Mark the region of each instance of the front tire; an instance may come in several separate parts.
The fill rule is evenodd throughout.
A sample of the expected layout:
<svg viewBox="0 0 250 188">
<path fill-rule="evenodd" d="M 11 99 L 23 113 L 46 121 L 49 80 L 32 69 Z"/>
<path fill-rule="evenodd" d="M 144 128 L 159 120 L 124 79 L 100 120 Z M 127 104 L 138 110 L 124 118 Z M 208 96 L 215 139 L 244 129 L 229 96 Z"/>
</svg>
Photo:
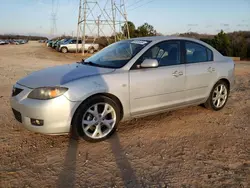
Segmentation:
<svg viewBox="0 0 250 188">
<path fill-rule="evenodd" d="M 68 49 L 64 47 L 61 49 L 62 54 L 63 53 L 67 53 L 68 51 Z"/>
<path fill-rule="evenodd" d="M 95 52 L 94 48 L 91 48 L 87 51 L 91 54 L 93 54 Z"/>
<path fill-rule="evenodd" d="M 229 93 L 229 86 L 226 82 L 221 80 L 222 81 L 218 81 L 213 88 L 208 99 L 207 100 L 204 105 L 205 105 L 206 108 L 211 109 L 215 111 L 221 110 L 226 104 L 228 99 Z"/>
<path fill-rule="evenodd" d="M 91 142 L 97 142 L 102 141 L 110 137 L 116 130 L 118 124 L 120 120 L 120 109 L 118 105 L 111 99 L 105 96 L 96 96 L 89 99 L 82 103 L 76 112 L 72 122 L 72 133 L 71 133 L 73 138 L 81 137 L 85 140 Z"/>
</svg>

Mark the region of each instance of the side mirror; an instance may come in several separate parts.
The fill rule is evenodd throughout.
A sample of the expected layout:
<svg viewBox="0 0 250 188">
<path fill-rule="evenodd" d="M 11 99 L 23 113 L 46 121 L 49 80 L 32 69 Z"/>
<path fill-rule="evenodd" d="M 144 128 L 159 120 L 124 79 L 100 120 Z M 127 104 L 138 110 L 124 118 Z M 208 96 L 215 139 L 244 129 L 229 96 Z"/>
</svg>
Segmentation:
<svg viewBox="0 0 250 188">
<path fill-rule="evenodd" d="M 142 62 L 141 67 L 144 68 L 155 68 L 159 66 L 158 60 L 154 59 L 146 59 Z"/>
</svg>

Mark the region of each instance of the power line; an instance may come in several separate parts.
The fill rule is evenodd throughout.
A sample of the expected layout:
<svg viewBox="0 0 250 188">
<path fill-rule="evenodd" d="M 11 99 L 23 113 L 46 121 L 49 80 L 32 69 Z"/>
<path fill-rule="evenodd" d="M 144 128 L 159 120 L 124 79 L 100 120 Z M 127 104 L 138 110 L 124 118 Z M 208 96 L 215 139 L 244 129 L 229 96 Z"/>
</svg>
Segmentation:
<svg viewBox="0 0 250 188">
<path fill-rule="evenodd" d="M 138 0 L 136 1 L 132 4 L 128 5 L 127 8 L 131 7 L 139 3 L 140 2 L 145 1 L 143 0 Z"/>
<path fill-rule="evenodd" d="M 156 0 L 151 0 L 147 2 L 136 7 L 132 9 L 127 10 L 130 11 L 131 11 L 141 7 L 150 3 Z"/>
</svg>

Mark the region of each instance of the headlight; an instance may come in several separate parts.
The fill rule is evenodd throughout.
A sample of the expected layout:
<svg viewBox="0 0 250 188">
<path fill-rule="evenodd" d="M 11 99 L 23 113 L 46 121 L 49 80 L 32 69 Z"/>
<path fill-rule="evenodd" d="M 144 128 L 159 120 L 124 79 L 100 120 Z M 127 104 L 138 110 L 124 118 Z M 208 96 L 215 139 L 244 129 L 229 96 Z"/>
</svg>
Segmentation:
<svg viewBox="0 0 250 188">
<path fill-rule="evenodd" d="M 43 100 L 47 100 L 50 99 L 55 98 L 64 94 L 68 89 L 69 88 L 59 87 L 40 87 L 42 88 L 37 88 L 32 91 L 28 96 L 28 98 L 33 99 Z"/>
</svg>

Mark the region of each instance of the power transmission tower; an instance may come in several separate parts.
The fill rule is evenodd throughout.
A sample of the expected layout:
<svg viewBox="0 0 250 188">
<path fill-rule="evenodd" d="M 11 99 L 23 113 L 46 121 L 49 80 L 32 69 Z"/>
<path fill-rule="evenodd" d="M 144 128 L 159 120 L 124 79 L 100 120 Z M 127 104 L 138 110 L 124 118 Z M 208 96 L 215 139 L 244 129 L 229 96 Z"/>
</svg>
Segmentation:
<svg viewBox="0 0 250 188">
<path fill-rule="evenodd" d="M 85 49 L 85 44 L 89 38 L 92 38 L 92 43 L 94 43 L 97 38 L 101 37 L 106 37 L 108 43 L 112 35 L 114 37 L 115 41 L 123 39 L 121 32 L 118 36 L 118 30 L 121 30 L 121 25 L 125 26 L 127 27 L 125 37 L 129 38 L 129 32 L 127 20 L 127 16 L 125 6 L 124 0 L 106 0 L 106 3 L 100 4 L 98 0 L 79 0 L 79 11 L 77 29 L 77 48 L 76 52 L 79 52 L 79 47 L 78 49 L 80 38 L 82 42 L 82 47 L 81 49 L 84 56 Z M 120 15 L 120 19 L 116 18 Z M 108 35 L 104 34 L 108 32 Z"/>
<path fill-rule="evenodd" d="M 50 35 L 53 36 L 54 36 L 57 31 L 56 20 L 57 20 L 57 16 L 58 2 L 57 4 L 56 0 L 52 0 L 52 5 L 51 20 L 51 28 Z"/>
<path fill-rule="evenodd" d="M 100 21 L 101 23 L 100 18 L 101 16 L 99 14 L 97 22 L 98 32 L 97 37 L 100 37 Z"/>
</svg>

